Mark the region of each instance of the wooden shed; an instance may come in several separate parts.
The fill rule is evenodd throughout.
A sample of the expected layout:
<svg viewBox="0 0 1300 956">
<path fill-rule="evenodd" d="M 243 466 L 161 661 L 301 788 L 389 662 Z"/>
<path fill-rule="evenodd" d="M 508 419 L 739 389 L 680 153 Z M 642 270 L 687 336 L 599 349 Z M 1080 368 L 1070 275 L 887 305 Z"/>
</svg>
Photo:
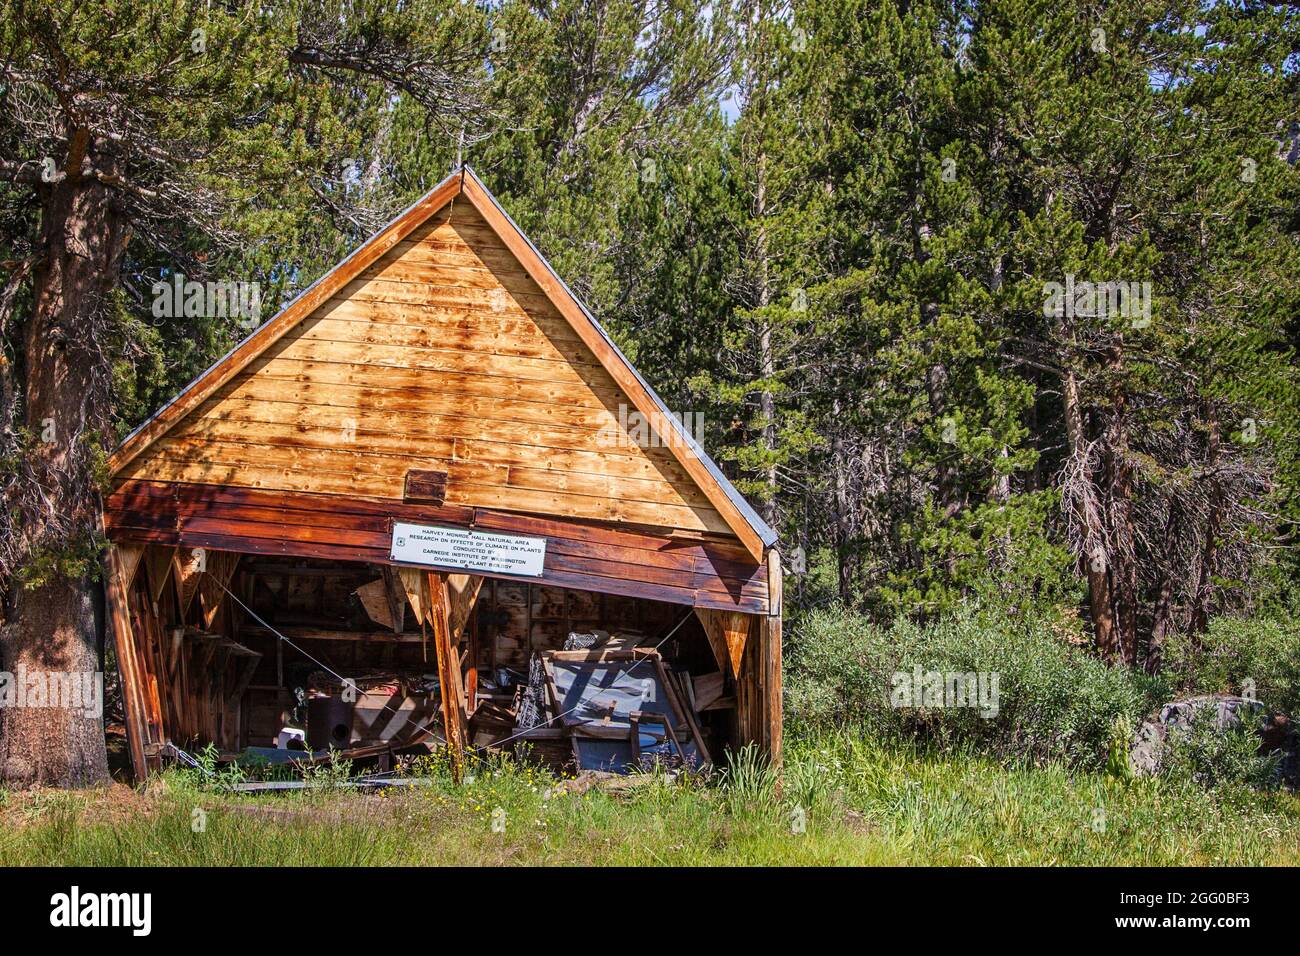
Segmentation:
<svg viewBox="0 0 1300 956">
<path fill-rule="evenodd" d="M 435 735 L 455 748 L 493 744 L 508 729 L 511 691 L 539 652 L 558 653 L 573 633 L 613 634 L 628 654 L 658 653 L 676 673 L 672 690 L 713 747 L 755 743 L 779 761 L 781 742 L 781 571 L 775 537 L 474 175 L 467 167 L 447 178 L 259 328 L 126 439 L 110 458 L 112 485 L 102 513 L 108 540 L 106 594 L 123 688 L 129 748 L 137 777 L 157 767 L 165 746 L 272 747 L 311 684 L 354 675 L 351 728 L 338 742 L 352 756 L 385 755 Z M 437 695 L 420 696 L 422 677 L 438 686 Z"/>
</svg>

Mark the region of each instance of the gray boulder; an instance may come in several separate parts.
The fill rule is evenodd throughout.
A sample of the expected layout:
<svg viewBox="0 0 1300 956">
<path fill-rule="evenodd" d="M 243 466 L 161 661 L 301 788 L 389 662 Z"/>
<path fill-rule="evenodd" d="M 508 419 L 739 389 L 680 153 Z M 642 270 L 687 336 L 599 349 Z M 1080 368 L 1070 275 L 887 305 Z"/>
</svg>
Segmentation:
<svg viewBox="0 0 1300 956">
<path fill-rule="evenodd" d="M 1145 720 L 1136 730 L 1129 755 L 1130 766 L 1136 775 L 1157 775 L 1160 771 L 1169 735 L 1187 731 L 1203 713 L 1213 713 L 1213 726 L 1222 731 L 1253 725 L 1260 731 L 1262 748 L 1268 750 L 1283 750 L 1287 755 L 1283 766 L 1284 776 L 1292 776 L 1288 772 L 1294 764 L 1295 736 L 1290 722 L 1285 715 L 1271 713 L 1257 700 L 1231 695 L 1201 695 L 1166 703 L 1157 714 Z"/>
</svg>

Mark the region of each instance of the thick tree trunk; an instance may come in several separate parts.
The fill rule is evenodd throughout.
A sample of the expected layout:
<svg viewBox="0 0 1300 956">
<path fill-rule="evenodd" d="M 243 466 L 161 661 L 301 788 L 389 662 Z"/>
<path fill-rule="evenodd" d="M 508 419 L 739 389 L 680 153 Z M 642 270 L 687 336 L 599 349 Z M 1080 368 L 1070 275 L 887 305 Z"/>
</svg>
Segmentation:
<svg viewBox="0 0 1300 956">
<path fill-rule="evenodd" d="M 103 353 L 108 294 L 115 284 L 126 236 L 111 193 L 102 183 L 71 174 L 49 187 L 43 211 L 41 245 L 44 255 L 34 274 L 34 302 L 25 337 L 25 420 L 36 441 L 25 463 L 38 494 L 24 495 L 19 503 L 32 536 L 23 545 L 34 555 L 74 557 L 87 569 L 97 566 L 93 544 L 98 512 L 91 446 L 108 438 L 107 356 Z M 34 589 L 13 585 L 9 621 L 0 637 L 0 659 L 7 671 L 24 670 L 27 682 L 43 681 L 48 690 L 52 673 L 103 686 L 91 582 L 87 572 L 71 571 L 43 561 L 48 570 Z M 85 786 L 107 781 L 107 764 L 101 716 L 88 707 L 47 706 L 70 703 L 66 698 L 35 706 L 0 708 L 0 779 L 11 785 Z M 68 170 L 81 169 L 82 149 L 95 147 L 74 133 Z M 96 156 L 96 167 L 112 174 L 110 157 Z"/>
<path fill-rule="evenodd" d="M 1118 654 L 1118 650 L 1114 623 L 1109 574 L 1103 569 L 1099 571 L 1093 558 L 1087 558 L 1087 576 L 1089 595 L 1089 608 L 1094 628 L 1094 642 L 1097 653 L 1104 660 L 1115 660 Z"/>
<path fill-rule="evenodd" d="M 13 622 L 5 627 L 0 643 L 5 669 L 15 675 L 15 689 L 26 697 L 25 705 L 0 708 L 0 777 L 8 786 L 88 786 L 106 782 L 108 774 L 103 724 L 103 686 L 90 582 L 59 579 L 33 590 L 17 589 Z M 81 699 L 69 699 L 64 688 L 76 687 Z"/>
</svg>

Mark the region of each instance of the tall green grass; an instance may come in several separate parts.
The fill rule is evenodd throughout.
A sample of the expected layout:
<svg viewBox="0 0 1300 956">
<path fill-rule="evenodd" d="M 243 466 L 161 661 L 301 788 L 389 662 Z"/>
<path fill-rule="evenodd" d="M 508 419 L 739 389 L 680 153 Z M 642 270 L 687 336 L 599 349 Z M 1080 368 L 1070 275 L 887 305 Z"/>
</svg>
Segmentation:
<svg viewBox="0 0 1300 956">
<path fill-rule="evenodd" d="M 193 777 L 170 773 L 127 812 L 102 793 L 10 794 L 0 805 L 0 866 L 31 865 L 609 865 L 789 865 L 1300 864 L 1300 800 L 1290 794 L 1152 780 L 1125 783 L 1101 774 L 1009 765 L 972 753 L 931 754 L 910 746 L 886 746 L 857 734 L 828 734 L 791 742 L 781 781 L 751 752 L 742 754 L 713 782 L 655 776 L 624 792 L 569 792 L 566 782 L 530 767 L 497 761 L 474 765 L 460 786 L 435 764 L 428 785 L 383 795 L 332 789 L 250 797 L 197 786 Z M 195 828 L 195 808 L 206 814 L 203 828 Z"/>
</svg>

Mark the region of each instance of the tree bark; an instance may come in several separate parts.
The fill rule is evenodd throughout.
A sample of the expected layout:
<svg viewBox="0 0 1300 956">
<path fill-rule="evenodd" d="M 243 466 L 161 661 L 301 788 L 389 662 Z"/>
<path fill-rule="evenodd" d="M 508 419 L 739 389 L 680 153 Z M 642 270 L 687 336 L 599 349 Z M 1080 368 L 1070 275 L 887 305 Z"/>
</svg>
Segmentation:
<svg viewBox="0 0 1300 956">
<path fill-rule="evenodd" d="M 1204 633 L 1208 626 L 1210 600 L 1213 588 L 1213 575 L 1217 561 L 1217 546 L 1223 514 L 1223 496 L 1216 473 L 1221 455 L 1221 427 L 1216 412 L 1211 409 L 1208 415 L 1209 432 L 1205 467 L 1209 474 L 1207 494 L 1210 504 L 1203 532 L 1199 560 L 1197 564 L 1188 627 L 1189 633 L 1193 635 Z"/>
<path fill-rule="evenodd" d="M 853 542 L 855 536 L 852 516 L 854 507 L 847 478 L 850 468 L 847 460 L 848 454 L 839 424 L 841 413 L 840 401 L 837 395 L 832 401 L 833 430 L 830 443 L 831 493 L 830 499 L 831 515 L 830 525 L 837 559 L 837 588 L 840 601 L 846 606 L 850 605 L 853 596 L 852 587 L 858 562 Z"/>
<path fill-rule="evenodd" d="M 769 459 L 763 468 L 762 476 L 766 489 L 766 497 L 760 503 L 760 513 L 766 523 L 773 527 L 777 525 L 777 472 L 775 463 L 776 439 L 776 404 L 770 383 L 776 371 L 770 322 L 764 317 L 759 331 L 758 344 L 758 371 L 764 382 L 758 393 L 762 446 Z M 756 306 L 764 310 L 772 302 L 770 252 L 766 218 L 769 213 L 767 202 L 767 158 L 761 147 L 757 158 L 756 189 L 752 213 L 759 224 L 755 246 L 757 287 Z"/>
<path fill-rule="evenodd" d="M 92 447 L 108 435 L 108 359 L 100 333 L 106 324 L 107 297 L 116 282 L 127 234 L 110 190 L 99 181 L 70 173 L 47 188 L 42 211 L 41 246 L 43 257 L 34 272 L 34 299 L 25 337 L 25 422 L 35 441 L 24 463 L 40 494 L 23 497 L 24 527 L 33 528 L 29 557 L 74 552 L 88 569 L 95 567 L 94 546 L 98 510 Z M 8 672 L 25 671 L 29 681 L 55 673 L 81 679 L 102 675 L 90 575 L 54 564 L 34 588 L 13 587 L 9 622 L 0 634 L 0 659 Z M 50 785 L 64 787 L 101 784 L 108 779 L 102 715 L 67 706 L 0 707 L 0 780 L 15 786 Z M 95 145 L 73 131 L 67 170 L 80 170 L 82 148 L 94 153 Z M 94 156 L 96 169 L 114 174 L 111 156 Z"/>
<path fill-rule="evenodd" d="M 1122 386 L 1123 360 L 1122 344 L 1117 344 L 1112 351 L 1110 370 L 1113 382 L 1111 419 L 1106 430 L 1107 445 L 1106 454 L 1107 488 L 1112 543 L 1109 566 L 1116 648 L 1121 660 L 1130 666 L 1136 662 L 1138 594 L 1135 530 L 1132 509 L 1133 470 L 1129 459 L 1129 444 L 1126 395 Z"/>
<path fill-rule="evenodd" d="M 1101 548 L 1102 530 L 1087 500 L 1081 497 L 1076 506 L 1078 519 L 1083 532 L 1082 553 L 1080 557 L 1088 585 L 1089 608 L 1094 630 L 1094 644 L 1099 655 L 1106 660 L 1114 659 L 1116 651 L 1108 556 Z M 1068 369 L 1064 372 L 1062 393 L 1067 434 L 1071 455 L 1081 463 L 1086 462 L 1087 456 L 1086 440 L 1077 377 L 1073 371 Z M 1091 487 L 1093 477 L 1085 474 L 1082 479 Z"/>
<path fill-rule="evenodd" d="M 1164 535 L 1163 547 L 1167 557 L 1162 570 L 1157 594 L 1152 627 L 1145 654 L 1144 667 L 1147 673 L 1153 676 L 1159 673 L 1163 665 L 1163 652 L 1165 641 L 1172 627 L 1173 606 L 1176 560 L 1178 552 L 1178 540 L 1181 534 L 1182 508 L 1177 499 L 1171 497 Z"/>
</svg>

